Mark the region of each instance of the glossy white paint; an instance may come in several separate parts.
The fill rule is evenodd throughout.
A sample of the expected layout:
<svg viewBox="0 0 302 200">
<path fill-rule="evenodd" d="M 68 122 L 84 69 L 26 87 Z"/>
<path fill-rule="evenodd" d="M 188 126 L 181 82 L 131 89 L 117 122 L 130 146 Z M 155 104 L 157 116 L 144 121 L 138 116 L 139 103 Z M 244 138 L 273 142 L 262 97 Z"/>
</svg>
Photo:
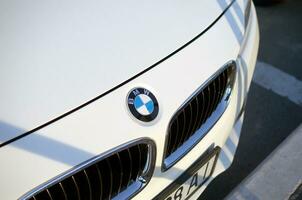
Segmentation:
<svg viewBox="0 0 302 200">
<path fill-rule="evenodd" d="M 204 30 L 219 16 L 227 5 L 219 2 L 225 2 L 225 0 L 211 1 L 201 0 L 195 0 L 188 3 L 184 1 L 161 1 L 157 3 L 144 1 L 123 1 L 119 2 L 90 0 L 85 2 L 68 0 L 64 1 L 30 1 L 12 0 L 8 1 L 0 1 L 0 87 L 1 94 L 0 103 L 0 143 L 8 140 L 20 134 L 31 130 L 85 103 L 142 71 L 170 54 L 185 44 Z M 10 125 L 18 127 L 18 129 L 10 129 Z"/>
<path fill-rule="evenodd" d="M 238 97 L 237 108 L 242 106 L 243 104 L 250 86 L 253 74 L 255 67 L 259 44 L 259 32 L 257 18 L 254 6 L 253 5 L 252 9 L 250 21 L 248 27 L 247 35 L 245 37 L 238 57 L 237 62 L 240 68 L 237 78 L 237 83 L 238 83 L 235 87 L 238 93 Z M 216 168 L 212 176 L 212 179 L 208 182 L 197 192 L 192 196 L 192 199 L 197 199 L 206 188 L 213 179 L 228 168 L 231 164 L 233 160 L 238 144 L 241 132 L 244 117 L 244 113 L 233 126 L 233 128 L 223 146 L 222 147 L 222 152 L 218 160 Z M 227 120 L 221 123 L 228 123 Z"/>
<path fill-rule="evenodd" d="M 111 93 L 54 123 L 28 136 L 1 148 L 0 153 L 1 166 L 0 175 L 0 189 L 1 199 L 16 199 L 30 190 L 94 156 L 107 151 L 119 145 L 138 138 L 147 137 L 155 141 L 157 148 L 156 168 L 153 176 L 147 187 L 134 198 L 136 199 L 151 199 L 171 183 L 185 170 L 213 143 L 221 147 L 227 159 L 221 153 L 213 178 L 227 168 L 232 161 L 240 134 L 243 116 L 236 124 L 236 119 L 248 91 L 256 60 L 259 39 L 258 26 L 254 6 L 252 11 L 251 18 L 246 35 L 243 26 L 236 18 L 240 18 L 235 5 L 209 30 L 200 38 L 158 66 Z M 165 136 L 168 123 L 175 112 L 186 99 L 204 82 L 229 60 L 236 60 L 238 65 L 237 78 L 229 105 L 223 116 L 199 144 L 174 166 L 165 173 L 161 173 L 161 168 Z M 130 89 L 141 86 L 148 88 L 158 99 L 160 110 L 158 118 L 151 124 L 141 124 L 131 118 L 125 103 L 125 99 Z M 235 149 L 229 148 L 228 140 L 233 141 Z M 193 196 L 197 197 L 204 189 L 206 185 Z M 242 1 L 238 1 L 238 6 L 243 7 Z M 11 125 L 11 129 L 19 129 Z"/>
</svg>

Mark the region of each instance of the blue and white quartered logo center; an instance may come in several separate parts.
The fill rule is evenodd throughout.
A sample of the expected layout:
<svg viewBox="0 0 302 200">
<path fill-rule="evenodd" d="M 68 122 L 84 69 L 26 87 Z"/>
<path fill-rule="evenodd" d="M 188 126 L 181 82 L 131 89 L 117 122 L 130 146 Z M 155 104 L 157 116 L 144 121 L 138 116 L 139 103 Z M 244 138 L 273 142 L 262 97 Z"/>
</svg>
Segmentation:
<svg viewBox="0 0 302 200">
<path fill-rule="evenodd" d="M 139 95 L 135 97 L 134 104 L 136 111 L 142 115 L 151 115 L 154 110 L 154 103 L 150 97 L 144 94 L 139 94 Z"/>
<path fill-rule="evenodd" d="M 134 117 L 139 120 L 145 122 L 150 122 L 156 118 L 159 112 L 159 107 L 158 102 L 155 96 L 150 91 L 145 88 L 133 88 L 128 94 L 127 99 L 127 103 L 129 110 Z"/>
</svg>

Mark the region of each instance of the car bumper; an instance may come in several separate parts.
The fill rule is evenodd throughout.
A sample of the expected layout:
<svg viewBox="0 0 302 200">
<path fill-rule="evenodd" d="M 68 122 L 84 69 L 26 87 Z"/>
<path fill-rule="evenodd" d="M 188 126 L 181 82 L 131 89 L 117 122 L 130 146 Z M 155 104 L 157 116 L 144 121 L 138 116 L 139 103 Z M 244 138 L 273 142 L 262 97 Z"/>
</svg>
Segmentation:
<svg viewBox="0 0 302 200">
<path fill-rule="evenodd" d="M 259 38 L 259 32 L 255 10 L 253 6 L 247 30 L 242 24 L 236 22 L 236 10 L 232 6 L 208 31 L 194 41 L 154 68 L 96 101 L 61 119 L 27 136 L 1 148 L 0 152 L 1 168 L 0 175 L 1 179 L 0 184 L 2 199 L 14 199 L 18 198 L 40 185 L 69 170 L 95 156 L 114 148 L 119 145 L 141 138 L 149 138 L 155 142 L 157 148 L 154 173 L 148 185 L 138 194 L 133 198 L 138 199 L 151 199 L 158 195 L 162 190 L 171 184 L 205 152 L 212 143 L 221 148 L 215 171 L 210 179 L 211 180 L 229 167 L 233 159 L 239 139 L 243 120 L 243 108 L 251 81 L 257 57 Z M 165 172 L 162 171 L 162 163 L 164 152 L 165 138 L 169 122 L 176 111 L 188 98 L 191 94 L 220 68 L 230 61 L 237 61 L 237 75 L 229 105 L 219 120 L 199 143 L 178 162 Z M 140 123 L 133 119 L 127 109 L 125 101 L 128 92 L 134 87 L 145 87 L 154 93 L 158 100 L 160 109 L 159 114 L 155 121 L 147 124 Z M 196 199 L 211 181 L 207 181 L 191 198 Z"/>
</svg>

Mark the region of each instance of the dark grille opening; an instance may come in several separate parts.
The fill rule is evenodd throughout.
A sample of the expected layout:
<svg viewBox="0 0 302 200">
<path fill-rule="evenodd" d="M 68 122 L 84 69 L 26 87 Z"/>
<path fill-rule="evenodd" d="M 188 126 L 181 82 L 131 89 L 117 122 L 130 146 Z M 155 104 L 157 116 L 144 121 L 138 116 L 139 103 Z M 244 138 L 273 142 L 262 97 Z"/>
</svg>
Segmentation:
<svg viewBox="0 0 302 200">
<path fill-rule="evenodd" d="M 236 69 L 235 63 L 231 62 L 221 70 L 215 74 L 213 78 L 210 80 L 194 93 L 186 103 L 179 109 L 170 122 L 167 135 L 164 159 L 163 164 L 163 170 L 166 170 L 174 164 L 199 142 L 202 138 L 212 127 L 217 121 L 226 109 L 235 79 Z"/>
<path fill-rule="evenodd" d="M 155 145 L 150 140 L 146 140 L 144 143 L 137 143 L 110 154 L 105 157 L 95 159 L 87 165 L 87 162 L 80 166 L 73 172 L 62 175 L 58 178 L 50 183 L 35 190 L 25 197 L 24 199 L 37 200 L 48 200 L 63 199 L 67 200 L 80 199 L 98 200 L 103 199 L 126 199 L 130 198 L 142 189 L 149 181 L 154 168 L 155 154 Z"/>
</svg>

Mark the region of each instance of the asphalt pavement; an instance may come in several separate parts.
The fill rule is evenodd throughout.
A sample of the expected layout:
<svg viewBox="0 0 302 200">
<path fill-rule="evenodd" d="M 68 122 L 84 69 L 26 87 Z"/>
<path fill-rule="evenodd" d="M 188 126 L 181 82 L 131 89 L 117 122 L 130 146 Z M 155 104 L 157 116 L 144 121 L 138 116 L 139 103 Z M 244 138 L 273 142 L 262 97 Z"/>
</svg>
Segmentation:
<svg viewBox="0 0 302 200">
<path fill-rule="evenodd" d="M 302 124 L 284 141 L 246 178 L 224 199 L 227 200 L 289 200 L 297 200 L 301 199 L 302 185 L 302 167 L 297 167 L 302 165 L 302 150 L 301 146 L 302 142 Z"/>
<path fill-rule="evenodd" d="M 270 66 L 263 69 L 274 69 L 267 72 L 274 84 L 273 86 L 269 87 L 254 79 L 251 85 L 246 110 L 242 132 L 238 148 L 232 165 L 228 170 L 217 177 L 208 187 L 201 196 L 200 199 L 213 200 L 223 199 L 237 186 L 263 161 L 302 123 L 302 104 L 298 102 L 302 94 L 299 89 L 302 79 L 302 0 L 285 0 L 284 2 L 273 6 L 265 7 L 256 7 L 257 11 L 260 29 L 260 46 L 258 58 L 258 65 Z M 284 80 L 293 80 L 293 82 L 298 83 L 298 87 L 287 82 L 282 82 L 281 77 L 289 78 Z M 278 87 L 278 81 L 282 86 Z M 278 89 L 282 88 L 286 94 L 282 91 Z M 296 191 L 302 191 L 299 187 Z M 276 74 L 282 75 L 274 77 Z M 295 92 L 290 94 L 290 90 Z"/>
</svg>

